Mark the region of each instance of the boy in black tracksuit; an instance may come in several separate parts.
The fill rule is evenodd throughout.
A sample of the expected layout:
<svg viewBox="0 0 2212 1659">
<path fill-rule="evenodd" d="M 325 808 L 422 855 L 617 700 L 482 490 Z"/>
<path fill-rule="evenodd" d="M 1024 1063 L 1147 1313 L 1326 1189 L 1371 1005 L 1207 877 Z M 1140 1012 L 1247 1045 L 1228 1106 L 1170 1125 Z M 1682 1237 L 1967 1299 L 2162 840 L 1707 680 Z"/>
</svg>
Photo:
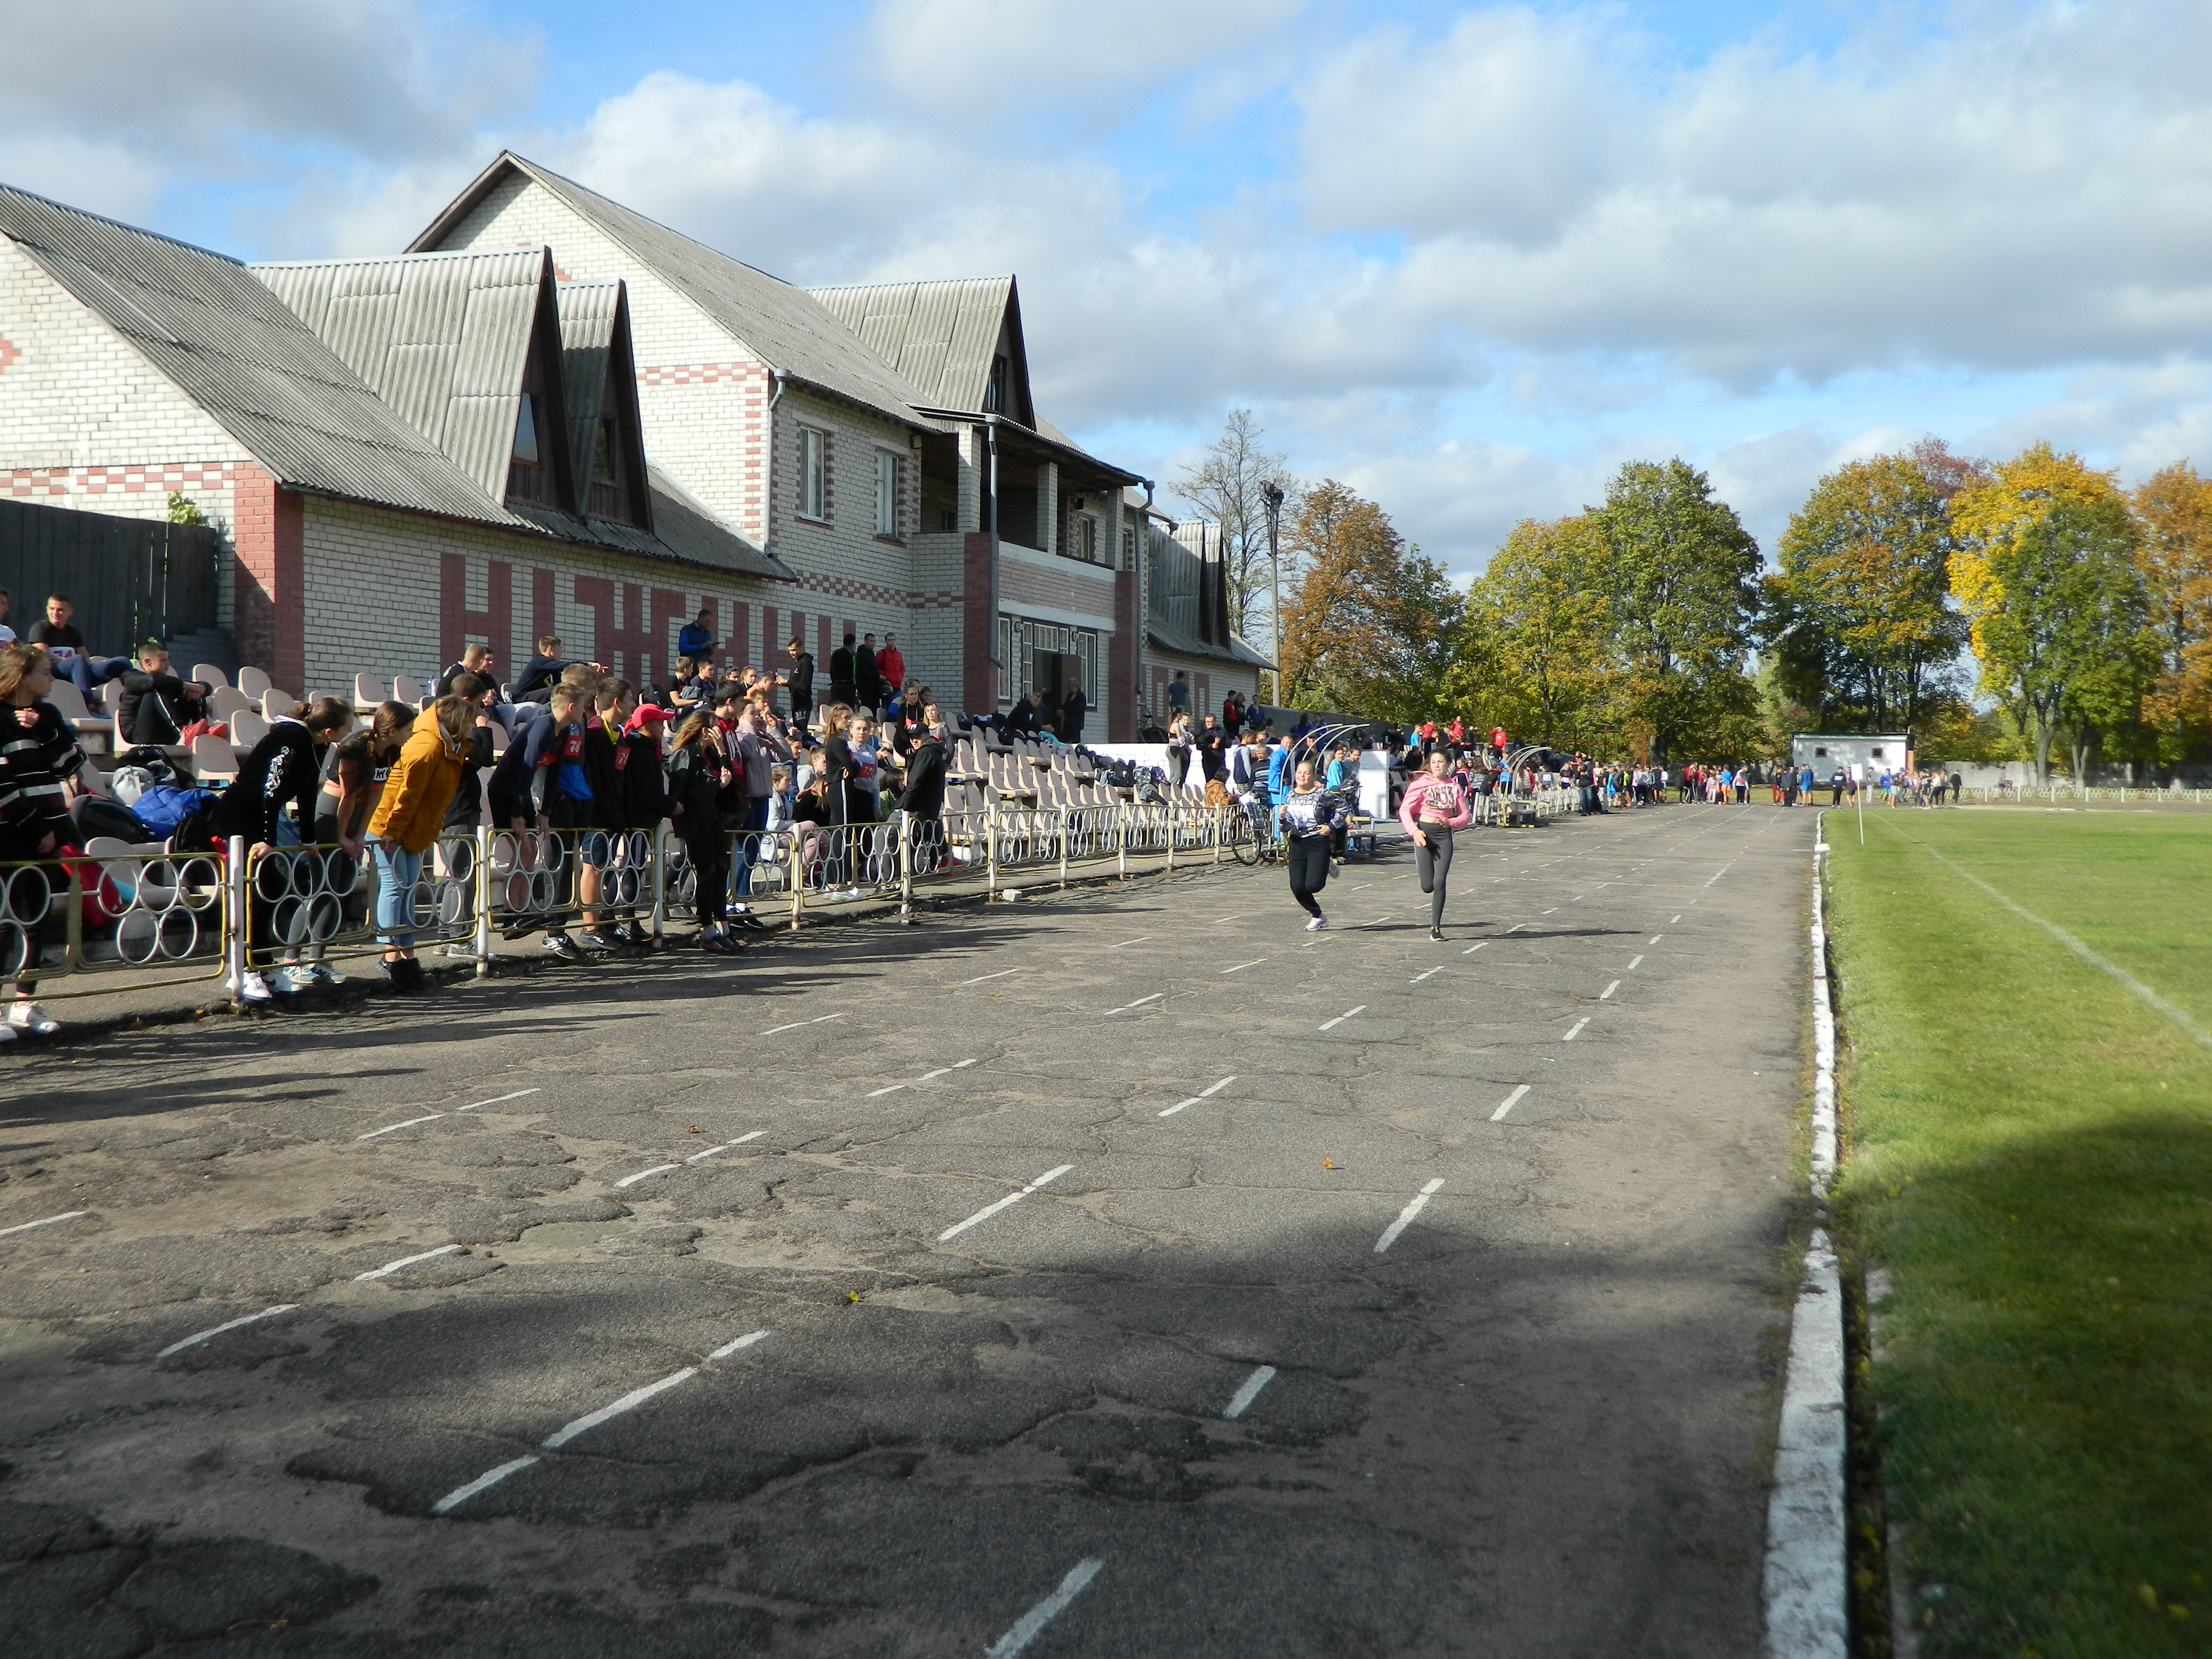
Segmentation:
<svg viewBox="0 0 2212 1659">
<path fill-rule="evenodd" d="M 317 750 L 351 722 L 351 710 L 335 699 L 325 698 L 309 714 L 310 726 L 294 717 L 278 717 L 240 765 L 236 777 L 216 803 L 214 832 L 226 846 L 228 837 L 242 837 L 251 855 L 266 856 L 272 848 L 300 846 L 314 822 L 321 757 Z M 312 982 L 312 975 L 293 972 L 298 956 L 296 942 L 286 948 L 283 968 L 263 981 L 254 971 L 269 963 L 274 950 L 273 901 L 262 897 L 264 882 L 257 873 L 250 875 L 246 980 L 229 988 L 244 1000 L 263 1001 L 270 991 L 286 996 Z M 280 872 L 284 880 L 272 884 L 280 893 L 290 888 L 289 872 Z"/>
<path fill-rule="evenodd" d="M 635 704 L 635 693 L 626 681 L 610 681 L 598 696 L 596 710 L 582 725 L 582 761 L 591 794 L 587 823 L 599 834 L 585 836 L 583 913 L 584 927 L 576 941 L 587 951 L 606 953 L 628 942 L 635 930 L 627 921 L 603 928 L 598 903 L 605 884 L 604 867 L 617 862 L 624 834 L 629 828 L 627 769 L 635 755 L 621 744 L 623 725 Z"/>
</svg>

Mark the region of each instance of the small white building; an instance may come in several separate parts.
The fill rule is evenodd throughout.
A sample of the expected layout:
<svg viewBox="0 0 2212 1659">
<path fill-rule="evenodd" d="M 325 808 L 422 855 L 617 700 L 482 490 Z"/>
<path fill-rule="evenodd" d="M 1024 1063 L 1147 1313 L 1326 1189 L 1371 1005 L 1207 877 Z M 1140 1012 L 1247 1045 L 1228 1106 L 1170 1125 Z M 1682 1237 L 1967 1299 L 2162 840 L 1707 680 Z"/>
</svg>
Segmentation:
<svg viewBox="0 0 2212 1659">
<path fill-rule="evenodd" d="M 1908 767 L 1911 758 L 1910 734 L 1802 733 L 1792 735 L 1792 765 L 1812 768 L 1818 780 L 1825 782 L 1836 769 L 1858 764 L 1872 776 Z"/>
</svg>

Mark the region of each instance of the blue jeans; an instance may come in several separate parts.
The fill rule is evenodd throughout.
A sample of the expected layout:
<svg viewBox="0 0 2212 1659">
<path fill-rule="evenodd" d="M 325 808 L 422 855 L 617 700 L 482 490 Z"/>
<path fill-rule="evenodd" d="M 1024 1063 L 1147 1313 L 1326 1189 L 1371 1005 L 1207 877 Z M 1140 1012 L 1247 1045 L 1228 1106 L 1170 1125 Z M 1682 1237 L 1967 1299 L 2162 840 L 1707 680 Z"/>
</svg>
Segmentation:
<svg viewBox="0 0 2212 1659">
<path fill-rule="evenodd" d="M 765 831 L 769 802 L 766 797 L 749 801 L 744 830 L 739 833 L 734 861 L 737 876 L 736 893 L 740 898 L 750 897 L 752 866 L 761 855 L 762 842 L 746 837 L 757 837 Z"/>
<path fill-rule="evenodd" d="M 370 849 L 378 877 L 374 917 L 380 943 L 390 947 L 411 948 L 414 942 L 414 891 L 422 869 L 425 854 L 409 852 L 395 844 L 389 853 L 381 841 L 371 841 Z"/>
<path fill-rule="evenodd" d="M 89 657 L 80 651 L 70 657 L 65 672 L 91 708 L 97 710 L 99 702 L 95 687 L 120 678 L 132 666 L 129 658 L 98 659 Z"/>
</svg>

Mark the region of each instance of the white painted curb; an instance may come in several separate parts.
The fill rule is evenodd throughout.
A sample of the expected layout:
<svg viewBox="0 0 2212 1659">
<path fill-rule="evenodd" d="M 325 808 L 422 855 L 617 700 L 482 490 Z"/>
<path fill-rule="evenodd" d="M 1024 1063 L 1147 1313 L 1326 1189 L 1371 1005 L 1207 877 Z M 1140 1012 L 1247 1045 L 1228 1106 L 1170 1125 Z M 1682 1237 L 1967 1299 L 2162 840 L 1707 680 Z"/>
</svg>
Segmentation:
<svg viewBox="0 0 2212 1659">
<path fill-rule="evenodd" d="M 1812 1233 L 1792 1322 L 1790 1362 L 1775 1457 L 1765 1562 L 1765 1651 L 1770 1659 L 1846 1659 L 1848 1646 L 1845 1364 L 1843 1299 L 1838 1263 L 1825 1227 Z M 1823 1211 L 1836 1168 L 1835 1026 L 1826 963 L 1820 862 L 1826 848 L 1824 812 L 1818 816 L 1812 880 L 1812 1008 L 1816 1063 L 1812 1121 L 1810 1189 Z"/>
</svg>

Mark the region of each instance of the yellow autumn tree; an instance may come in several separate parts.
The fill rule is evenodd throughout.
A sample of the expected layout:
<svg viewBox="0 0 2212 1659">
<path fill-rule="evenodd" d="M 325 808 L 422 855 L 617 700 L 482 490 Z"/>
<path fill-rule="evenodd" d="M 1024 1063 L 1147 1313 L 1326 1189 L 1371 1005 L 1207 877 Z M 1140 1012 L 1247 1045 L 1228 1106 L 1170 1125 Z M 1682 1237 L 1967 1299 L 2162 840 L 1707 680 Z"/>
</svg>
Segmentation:
<svg viewBox="0 0 2212 1659">
<path fill-rule="evenodd" d="M 2202 742 L 2212 723 L 2212 480 L 2203 477 L 2185 460 L 2155 473 L 2134 492 L 2134 506 L 2143 532 L 2138 557 L 2147 586 L 2150 627 L 2157 642 L 2160 671 L 2144 696 L 2144 718 L 2163 734 L 2174 758 Z"/>
<path fill-rule="evenodd" d="M 2091 469 L 2076 455 L 2039 442 L 1962 489 L 1951 502 L 1950 585 L 1967 619 L 1984 691 L 2002 702 L 2033 740 L 2039 778 L 2048 778 L 2051 746 L 2063 728 L 2070 738 L 2076 777 L 2081 775 L 2099 732 L 2134 717 L 2147 676 L 2146 589 L 2136 557 L 2140 529 L 2112 473 Z"/>
<path fill-rule="evenodd" d="M 1448 642 L 1458 623 L 1461 599 L 1442 568 L 1406 543 L 1381 508 L 1334 480 L 1327 480 L 1304 495 L 1284 537 L 1286 556 L 1302 572 L 1284 605 L 1279 656 L 1290 707 L 1332 710 L 1371 719 L 1412 721 L 1436 713 Z"/>
</svg>

